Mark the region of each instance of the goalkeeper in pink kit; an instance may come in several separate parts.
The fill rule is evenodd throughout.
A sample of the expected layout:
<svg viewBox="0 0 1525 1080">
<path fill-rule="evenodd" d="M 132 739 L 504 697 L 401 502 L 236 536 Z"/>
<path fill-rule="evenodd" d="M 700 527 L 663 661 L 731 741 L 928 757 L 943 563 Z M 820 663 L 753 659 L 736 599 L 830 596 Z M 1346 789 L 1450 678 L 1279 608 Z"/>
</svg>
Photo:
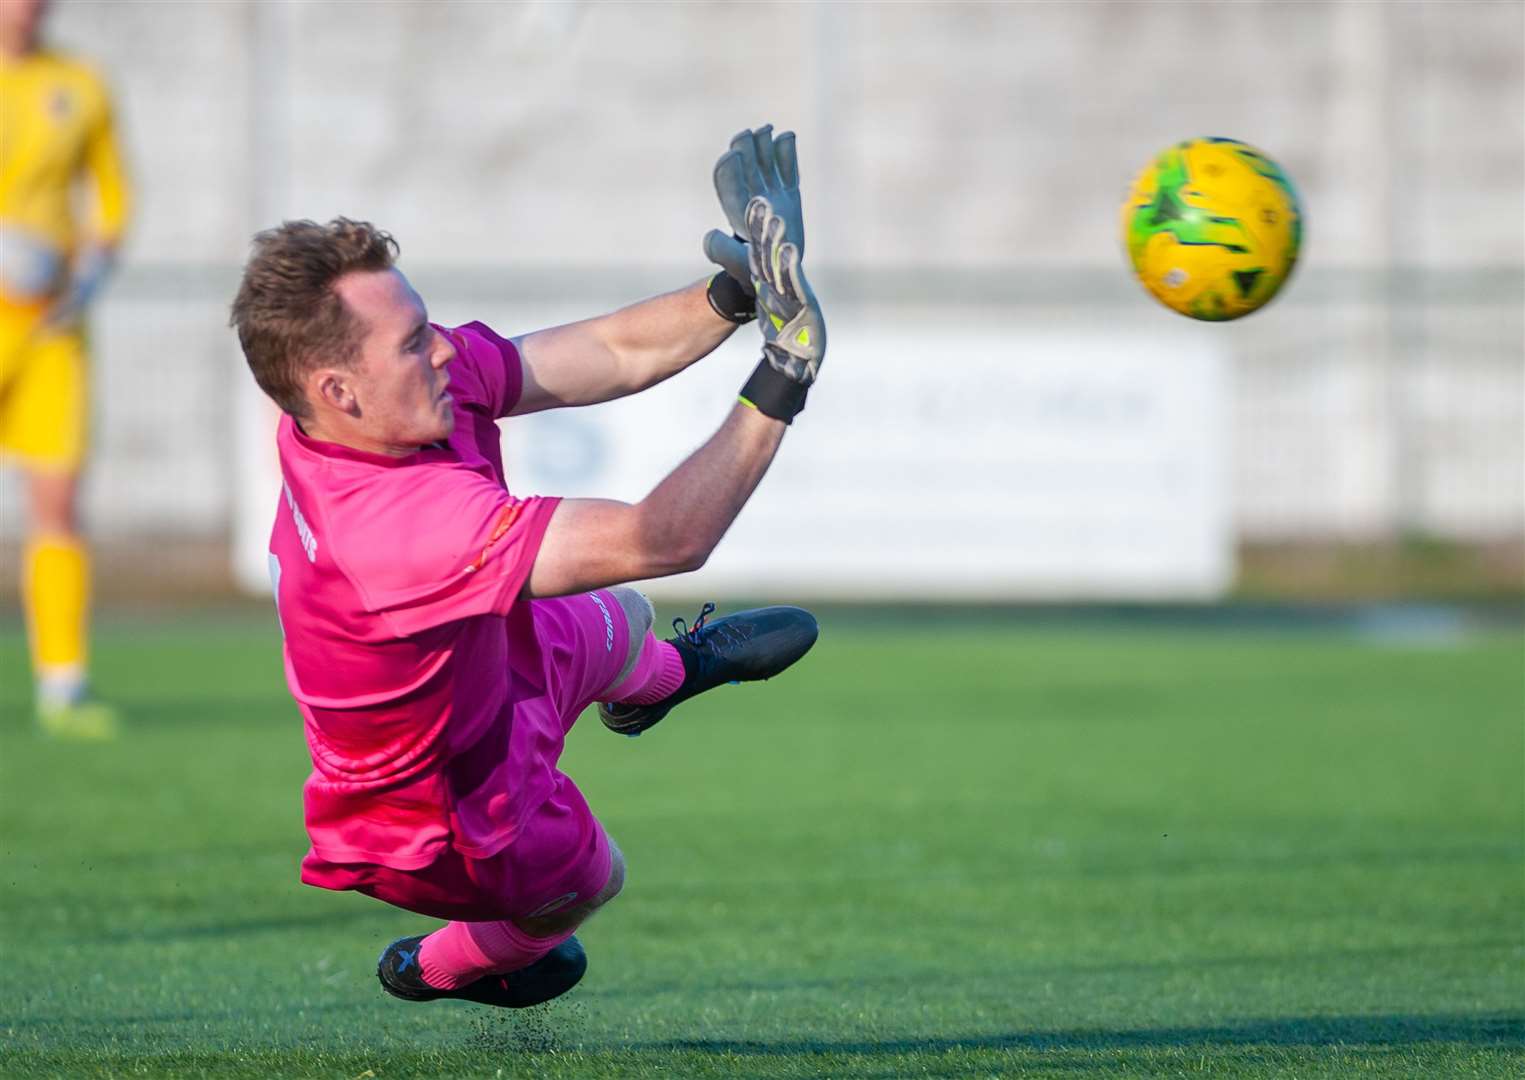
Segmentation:
<svg viewBox="0 0 1525 1080">
<path fill-rule="evenodd" d="M 624 859 L 558 761 L 568 729 L 590 703 L 614 732 L 638 735 L 687 698 L 729 682 L 769 679 L 799 659 L 816 641 L 816 621 L 801 608 L 772 607 L 711 618 L 712 604 L 665 642 L 651 634 L 652 606 L 625 583 L 700 568 L 762 478 L 818 372 L 825 348 L 825 323 L 800 267 L 804 243 L 793 135 L 764 128 L 740 133 L 715 168 L 715 185 L 731 229 L 705 237 L 706 253 L 725 269 L 708 280 L 598 318 L 507 339 L 481 323 L 438 327 L 395 263 L 396 242 L 364 221 L 289 222 L 256 236 L 231 316 L 258 384 L 283 410 L 277 436 L 283 483 L 269 550 L 289 688 L 299 705 L 314 766 L 303 793 L 310 848 L 301 879 L 319 887 L 362 892 L 402 908 L 449 921 L 434 933 L 392 942 L 377 965 L 383 989 L 409 1001 L 458 998 L 511 1008 L 537 1004 L 575 986 L 587 964 L 574 930 L 622 888 Z M 699 360 L 756 315 L 764 356 L 716 433 L 639 502 L 515 496 L 506 485 L 496 420 L 541 410 L 594 404 L 644 390 Z"/>
</svg>

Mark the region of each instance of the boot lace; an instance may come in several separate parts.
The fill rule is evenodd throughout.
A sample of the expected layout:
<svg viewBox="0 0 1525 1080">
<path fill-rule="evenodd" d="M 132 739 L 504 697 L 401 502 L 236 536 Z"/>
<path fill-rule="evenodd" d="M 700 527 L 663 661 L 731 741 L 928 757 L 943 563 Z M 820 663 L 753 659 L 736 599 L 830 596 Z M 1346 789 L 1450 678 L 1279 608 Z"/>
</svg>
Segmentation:
<svg viewBox="0 0 1525 1080">
<path fill-rule="evenodd" d="M 675 631 L 692 646 L 703 651 L 699 654 L 714 659 L 729 656 L 734 650 L 745 648 L 751 637 L 752 630 L 749 625 L 723 619 L 712 625 L 706 620 L 717 609 L 715 604 L 706 601 L 692 627 L 680 618 L 674 619 L 672 624 Z"/>
<path fill-rule="evenodd" d="M 682 617 L 673 618 L 672 627 L 678 635 L 687 639 L 690 644 L 697 646 L 703 643 L 708 618 L 716 609 L 716 604 L 706 601 L 691 628 Z"/>
</svg>

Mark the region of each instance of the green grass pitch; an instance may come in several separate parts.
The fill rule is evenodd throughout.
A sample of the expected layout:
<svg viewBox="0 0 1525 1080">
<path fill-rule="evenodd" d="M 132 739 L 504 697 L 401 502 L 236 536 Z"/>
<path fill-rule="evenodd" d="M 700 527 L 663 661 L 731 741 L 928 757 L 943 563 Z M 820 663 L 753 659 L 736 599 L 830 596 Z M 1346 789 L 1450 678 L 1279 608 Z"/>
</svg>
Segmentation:
<svg viewBox="0 0 1525 1080">
<path fill-rule="evenodd" d="M 433 924 L 358 896 L 298 885 L 305 744 L 281 679 L 273 617 L 165 616 L 144 626 L 107 620 L 97 636 L 98 685 L 125 706 L 132 730 L 114 746 L 54 745 L 29 729 L 24 647 L 14 622 L 0 631 L 0 1075 L 369 1078 L 543 1076 L 1525 1076 L 1525 641 L 1514 631 L 1410 646 L 1338 635 L 1046 626 L 995 619 L 925 625 L 867 614 L 826 622 L 820 646 L 797 670 L 768 687 L 726 688 L 685 707 L 640 740 L 614 738 L 589 715 L 572 735 L 566 763 L 630 859 L 626 894 L 584 929 L 590 973 L 566 999 L 517 1015 L 452 1003 L 412 1005 L 385 998 L 373 979 L 374 956 L 389 939 Z"/>
</svg>

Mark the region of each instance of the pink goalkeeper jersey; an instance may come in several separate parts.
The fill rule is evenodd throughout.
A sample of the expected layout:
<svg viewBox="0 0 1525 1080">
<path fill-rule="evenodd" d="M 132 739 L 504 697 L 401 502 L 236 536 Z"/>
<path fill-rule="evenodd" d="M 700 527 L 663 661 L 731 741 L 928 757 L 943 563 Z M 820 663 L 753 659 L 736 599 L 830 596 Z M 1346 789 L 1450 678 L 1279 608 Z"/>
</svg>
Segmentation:
<svg viewBox="0 0 1525 1080">
<path fill-rule="evenodd" d="M 513 725 L 514 701 L 542 693 L 546 673 L 527 604 L 517 602 L 558 499 L 514 497 L 506 490 L 496 420 L 514 407 L 523 386 L 516 348 L 479 322 L 444 332 L 457 349 L 448 371 L 456 425 L 447 445 L 397 459 L 309 439 L 288 416 L 281 419 L 277 439 L 284 484 L 271 537 L 270 560 L 282 628 L 287 682 L 302 712 L 314 769 L 303 790 L 307 828 L 316 854 L 332 862 L 375 863 L 407 871 L 430 863 L 448 845 L 471 857 L 489 857 L 513 841 L 516 825 L 552 791 L 556 751 L 534 724 Z"/>
</svg>

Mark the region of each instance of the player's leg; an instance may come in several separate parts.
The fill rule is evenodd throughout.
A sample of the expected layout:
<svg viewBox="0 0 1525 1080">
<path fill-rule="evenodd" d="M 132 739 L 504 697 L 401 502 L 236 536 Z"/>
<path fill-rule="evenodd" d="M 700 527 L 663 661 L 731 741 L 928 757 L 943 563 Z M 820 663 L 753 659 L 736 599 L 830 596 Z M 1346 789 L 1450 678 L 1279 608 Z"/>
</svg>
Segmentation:
<svg viewBox="0 0 1525 1080">
<path fill-rule="evenodd" d="M 84 625 L 89 583 L 88 557 L 78 530 L 75 509 L 79 477 L 74 471 L 30 468 L 26 473 L 28 535 L 24 551 L 23 585 L 39 708 L 72 704 L 82 695 L 85 677 L 85 644 Z"/>
<path fill-rule="evenodd" d="M 447 857 L 426 882 L 389 873 L 361 887 L 372 895 L 427 914 L 445 914 L 437 904 L 416 902 L 430 894 L 449 896 L 449 911 L 457 917 L 433 934 L 393 941 L 378 961 L 378 977 L 386 992 L 413 1002 L 453 997 L 511 1008 L 537 1004 L 566 992 L 581 978 L 588 962 L 574 930 L 617 895 L 625 882 L 625 861 L 570 779 L 558 773 L 556 792 L 529 817 L 516 841 L 492 859 L 475 860 Z"/>
<path fill-rule="evenodd" d="M 625 874 L 624 859 L 612 841 L 608 842 L 608 870 L 605 882 L 587 901 L 532 914 L 487 921 L 452 921 L 440 930 L 417 940 L 418 979 L 432 992 L 475 990 L 478 999 L 515 1008 L 518 1002 L 535 1003 L 557 996 L 576 983 L 586 968 L 586 957 L 574 933 L 589 917 L 615 897 L 623 886 Z M 382 954 L 382 984 L 391 992 L 400 980 L 386 978 L 388 954 Z M 394 956 L 399 944 L 408 949 L 408 938 L 388 949 Z"/>
<path fill-rule="evenodd" d="M 670 643 L 659 640 L 651 631 L 655 616 L 651 601 L 636 589 L 626 586 L 619 586 L 606 591 L 614 596 L 625 615 L 629 631 L 629 647 L 626 663 L 613 680 L 597 688 L 596 698 L 639 704 L 650 704 L 665 698 L 681 686 L 683 679 L 683 666 L 680 654 Z"/>
<path fill-rule="evenodd" d="M 611 838 L 606 838 L 610 862 L 609 875 L 603 887 L 587 902 L 553 910 L 512 919 L 513 926 L 532 939 L 552 939 L 571 934 L 596 912 L 616 897 L 623 889 L 626 871 L 624 857 Z"/>
<path fill-rule="evenodd" d="M 87 661 L 91 566 L 89 550 L 74 520 L 78 474 L 33 469 L 28 475 L 29 535 L 24 549 L 23 590 L 36 683 L 36 708 L 39 724 L 46 733 L 62 737 L 98 739 L 114 737 L 119 723 L 114 709 L 89 697 Z"/>
<path fill-rule="evenodd" d="M 620 891 L 624 878 L 624 861 L 571 779 L 555 770 L 564 737 L 582 711 L 622 676 L 637 670 L 651 618 L 649 607 L 634 590 L 602 590 L 532 602 L 531 612 L 542 661 L 548 657 L 546 694 L 527 697 L 514 705 L 514 735 L 539 756 L 517 764 L 533 773 L 543 766 L 553 769 L 553 789 L 540 805 L 521 815 L 514 841 L 492 858 L 461 860 L 466 881 L 446 889 L 449 894 L 480 897 L 469 912 L 454 902 L 449 925 L 427 936 L 397 940 L 382 953 L 377 974 L 386 992 L 415 1002 L 453 996 L 512 1008 L 540 1002 L 565 992 L 581 978 L 587 960 L 573 930 Z"/>
<path fill-rule="evenodd" d="M 635 668 L 645 650 L 645 644 L 655 618 L 654 608 L 650 600 L 640 591 L 628 586 L 617 586 L 605 591 L 614 598 L 625 619 L 628 636 L 628 644 L 625 662 L 613 681 L 616 685 L 628 678 Z"/>
<path fill-rule="evenodd" d="M 563 993 L 581 978 L 587 959 L 573 931 L 620 892 L 625 878 L 625 862 L 571 780 L 557 773 L 557 792 L 525 823 L 513 844 L 491 860 L 466 860 L 470 883 L 444 883 L 443 892 L 457 896 L 481 893 L 503 910 L 499 919 L 456 918 L 432 934 L 392 942 L 378 961 L 378 979 L 389 994 L 413 1001 L 458 998 L 511 1007 L 537 1003 Z M 649 632 L 654 617 L 649 601 L 635 589 L 619 587 L 592 593 L 533 602 L 536 635 L 548 655 L 557 656 L 546 711 L 516 714 L 516 722 L 542 724 L 550 738 L 569 730 L 583 709 L 610 690 L 659 697 L 670 695 L 682 683 L 682 661 L 671 644 L 657 641 Z M 405 898 L 371 887 L 364 890 L 395 903 Z"/>
<path fill-rule="evenodd" d="M 28 528 L 22 567 L 23 596 L 36 681 L 36 703 L 39 722 L 47 733 L 68 737 L 105 738 L 115 734 L 117 724 L 114 710 L 88 699 L 86 662 L 91 559 L 76 518 L 80 470 L 84 455 L 87 405 L 85 345 L 81 334 L 69 331 L 30 333 L 24 346 L 9 353 L 15 366 L 0 413 L 0 441 L 25 464 L 27 480 Z"/>
<path fill-rule="evenodd" d="M 780 606 L 747 610 L 711 620 L 715 605 L 706 603 L 692 627 L 677 619 L 672 623 L 677 636 L 660 642 L 649 635 L 653 659 L 661 648 L 663 678 L 638 685 L 633 677 L 612 687 L 598 708 L 603 724 L 618 733 L 634 737 L 659 721 L 675 706 L 693 696 L 726 683 L 765 680 L 784 671 L 810 650 L 819 634 L 816 619 L 808 612 L 796 607 Z"/>
</svg>

